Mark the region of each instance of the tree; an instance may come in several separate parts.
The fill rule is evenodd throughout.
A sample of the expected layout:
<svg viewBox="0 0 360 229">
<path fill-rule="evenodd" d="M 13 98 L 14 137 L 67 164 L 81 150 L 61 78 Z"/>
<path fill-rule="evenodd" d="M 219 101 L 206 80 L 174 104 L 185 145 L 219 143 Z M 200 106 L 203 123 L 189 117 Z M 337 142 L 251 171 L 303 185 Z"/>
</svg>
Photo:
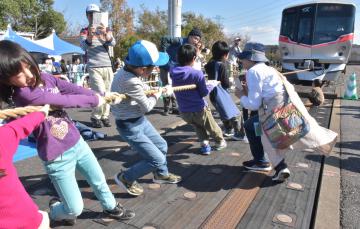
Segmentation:
<svg viewBox="0 0 360 229">
<path fill-rule="evenodd" d="M 211 47 L 213 43 L 214 43 L 219 40 L 224 40 L 225 38 L 225 34 L 224 34 L 222 25 L 213 21 L 210 19 L 206 18 L 202 15 L 197 16 L 195 13 L 191 12 L 187 12 L 182 15 L 183 19 L 182 32 L 182 34 L 185 38 L 189 32 L 195 27 L 199 28 L 202 31 L 203 35 L 202 41 L 206 47 Z"/>
<path fill-rule="evenodd" d="M 138 25 L 136 29 L 136 33 L 141 39 L 145 39 L 159 45 L 161 37 L 165 36 L 167 33 L 167 23 L 168 19 L 166 11 L 162 11 L 158 8 L 154 11 L 150 11 L 143 6 L 141 6 L 142 10 L 143 11 L 139 14 L 138 21 Z"/>
<path fill-rule="evenodd" d="M 110 24 L 112 28 L 114 38 L 116 41 L 116 45 L 114 48 L 114 56 L 123 58 L 127 55 L 127 51 L 129 47 L 130 47 L 132 43 L 129 45 L 129 41 L 136 40 L 136 36 L 134 33 L 134 10 L 128 7 L 126 0 L 100 0 L 102 10 L 109 12 L 109 16 Z"/>
<path fill-rule="evenodd" d="M 8 0 L 6 1 L 0 1 L 0 29 L 6 29 L 7 25 L 11 24 L 12 28 L 17 31 L 28 32 L 34 32 L 35 38 L 43 38 L 51 34 L 53 28 L 59 33 L 63 32 L 66 26 L 66 23 L 62 14 L 53 10 L 53 0 Z"/>
</svg>

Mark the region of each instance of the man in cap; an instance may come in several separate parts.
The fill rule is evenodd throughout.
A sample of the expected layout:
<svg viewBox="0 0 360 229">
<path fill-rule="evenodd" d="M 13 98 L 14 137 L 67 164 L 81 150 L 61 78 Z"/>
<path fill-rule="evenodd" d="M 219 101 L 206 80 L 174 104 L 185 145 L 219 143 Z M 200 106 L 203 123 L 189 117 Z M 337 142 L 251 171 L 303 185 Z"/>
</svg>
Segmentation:
<svg viewBox="0 0 360 229">
<path fill-rule="evenodd" d="M 175 66 L 177 63 L 176 59 L 177 51 L 182 44 L 190 44 L 196 46 L 201 40 L 202 34 L 201 30 L 197 28 L 193 28 L 188 34 L 187 38 L 178 37 L 174 37 L 166 36 L 161 38 L 161 46 L 160 50 L 167 53 L 170 57 L 170 61 L 167 65 L 160 67 L 160 76 L 163 86 L 170 84 L 169 79 L 169 72 L 170 68 Z M 177 114 L 179 113 L 177 107 L 175 96 L 171 95 L 170 97 L 163 97 L 164 107 L 164 115 L 168 115 L 170 108 L 170 101 L 172 104 L 172 113 Z"/>
<path fill-rule="evenodd" d="M 240 37 L 236 37 L 233 42 L 235 43 L 231 46 L 229 54 L 229 60 L 232 65 L 238 66 L 238 59 L 237 57 L 242 51 L 240 47 L 241 38 Z"/>
<path fill-rule="evenodd" d="M 86 51 L 87 63 L 89 74 L 89 84 L 91 89 L 101 94 L 104 94 L 110 91 L 110 87 L 113 79 L 113 74 L 112 65 L 109 54 L 109 47 L 115 45 L 115 41 L 109 28 L 101 24 L 95 29 L 93 25 L 93 13 L 100 13 L 100 8 L 95 4 L 89 4 L 86 9 L 86 15 L 89 22 L 89 26 L 81 30 L 80 35 L 80 45 L 83 50 Z M 91 115 L 92 126 L 96 128 L 101 128 L 102 124 L 106 127 L 110 127 L 111 125 L 109 118 L 110 110 L 110 105 L 106 104 L 102 106 L 94 109 Z"/>
</svg>

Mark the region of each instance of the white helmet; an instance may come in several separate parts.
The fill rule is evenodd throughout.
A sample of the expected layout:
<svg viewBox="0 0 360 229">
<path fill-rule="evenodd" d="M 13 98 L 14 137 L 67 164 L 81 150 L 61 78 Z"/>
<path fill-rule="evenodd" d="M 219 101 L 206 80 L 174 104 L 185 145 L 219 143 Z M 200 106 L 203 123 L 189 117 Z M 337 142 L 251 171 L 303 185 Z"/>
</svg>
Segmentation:
<svg viewBox="0 0 360 229">
<path fill-rule="evenodd" d="M 86 11 L 87 13 L 92 12 L 100 12 L 100 10 L 99 6 L 98 6 L 95 4 L 90 4 L 86 7 Z"/>
</svg>

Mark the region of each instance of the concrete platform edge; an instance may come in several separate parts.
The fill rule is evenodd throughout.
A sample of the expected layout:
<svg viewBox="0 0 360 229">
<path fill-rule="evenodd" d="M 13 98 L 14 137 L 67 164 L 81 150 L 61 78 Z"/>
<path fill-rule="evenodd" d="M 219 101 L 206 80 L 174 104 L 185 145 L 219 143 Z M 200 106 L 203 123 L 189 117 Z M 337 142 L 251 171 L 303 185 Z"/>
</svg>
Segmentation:
<svg viewBox="0 0 360 229">
<path fill-rule="evenodd" d="M 328 229 L 330 224 L 332 229 L 340 229 L 340 196 L 341 192 L 340 185 L 340 162 L 341 146 L 338 144 L 341 143 L 341 124 L 340 122 L 341 100 L 342 99 L 338 98 L 334 100 L 333 108 L 331 114 L 330 129 L 338 133 L 337 145 L 333 148 L 333 152 L 328 156 L 324 157 L 324 164 L 322 173 L 322 177 L 317 209 L 315 219 L 314 228 L 319 229 Z M 339 86 L 336 90 L 336 94 L 341 96 L 341 90 Z"/>
</svg>

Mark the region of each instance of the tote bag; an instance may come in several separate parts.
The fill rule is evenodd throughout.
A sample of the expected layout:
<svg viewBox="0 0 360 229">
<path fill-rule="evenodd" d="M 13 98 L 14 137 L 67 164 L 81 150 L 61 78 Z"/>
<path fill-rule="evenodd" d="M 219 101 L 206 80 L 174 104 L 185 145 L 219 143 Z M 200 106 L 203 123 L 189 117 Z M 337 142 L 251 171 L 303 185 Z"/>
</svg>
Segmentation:
<svg viewBox="0 0 360 229">
<path fill-rule="evenodd" d="M 214 100 L 212 102 L 214 106 L 219 113 L 221 119 L 224 120 L 229 120 L 234 117 L 240 115 L 240 112 L 236 105 L 233 101 L 231 96 L 227 90 L 225 90 L 220 84 L 214 88 L 214 95 L 215 93 Z M 218 62 L 215 62 L 215 80 L 218 80 L 218 74 L 219 66 Z"/>
<path fill-rule="evenodd" d="M 283 149 L 287 148 L 309 133 L 310 129 L 310 125 L 302 113 L 297 108 L 295 104 L 288 98 L 282 107 L 273 109 L 271 113 L 261 122 L 262 128 L 273 148 L 278 149 Z M 283 76 L 279 72 L 278 75 L 281 79 L 288 95 L 289 90 L 284 82 Z"/>
</svg>

